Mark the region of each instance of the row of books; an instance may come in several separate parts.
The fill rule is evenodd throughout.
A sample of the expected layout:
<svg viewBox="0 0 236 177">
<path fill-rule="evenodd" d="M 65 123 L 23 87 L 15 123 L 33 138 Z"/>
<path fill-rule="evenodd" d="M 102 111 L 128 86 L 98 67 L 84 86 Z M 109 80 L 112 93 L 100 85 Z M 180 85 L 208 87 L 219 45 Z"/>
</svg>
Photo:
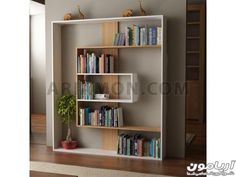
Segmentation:
<svg viewBox="0 0 236 177">
<path fill-rule="evenodd" d="M 78 98 L 81 99 L 94 99 L 95 92 L 96 93 L 98 93 L 99 87 L 98 83 L 93 83 L 89 81 L 84 81 L 78 80 L 78 88 L 77 86 L 78 90 Z"/>
<path fill-rule="evenodd" d="M 82 108 L 79 109 L 80 123 L 80 125 L 88 125 L 97 126 L 116 127 L 122 127 L 123 125 L 123 111 L 121 107 L 116 108 L 107 106 L 103 106 L 99 109 L 95 109 L 93 112 L 92 109 L 90 107 Z"/>
<path fill-rule="evenodd" d="M 95 53 L 90 53 L 92 54 L 87 53 L 86 55 L 82 55 L 78 56 L 77 61 L 77 72 L 80 73 L 114 73 L 114 56 L 109 54 L 101 54 L 100 56 L 96 56 Z"/>
<path fill-rule="evenodd" d="M 117 46 L 134 46 L 153 45 L 161 45 L 162 41 L 162 31 L 161 27 L 154 26 L 150 26 L 144 25 L 146 26 L 141 26 L 133 25 L 133 27 L 125 27 L 125 32 L 123 33 L 116 33 L 114 39 L 114 45 Z"/>
<path fill-rule="evenodd" d="M 150 140 L 144 140 L 146 139 L 139 134 L 132 135 L 122 134 L 118 136 L 118 144 L 117 153 L 121 155 L 124 155 L 141 156 L 139 157 L 144 156 L 156 158 L 160 158 L 160 142 L 161 144 L 159 137 L 158 139 L 154 138 Z"/>
</svg>

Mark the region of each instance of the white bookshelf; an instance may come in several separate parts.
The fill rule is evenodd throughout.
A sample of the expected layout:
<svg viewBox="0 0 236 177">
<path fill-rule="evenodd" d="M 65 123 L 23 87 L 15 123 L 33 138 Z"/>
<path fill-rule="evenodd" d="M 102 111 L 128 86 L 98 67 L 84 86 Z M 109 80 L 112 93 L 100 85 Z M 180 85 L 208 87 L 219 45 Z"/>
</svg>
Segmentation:
<svg viewBox="0 0 236 177">
<path fill-rule="evenodd" d="M 144 156 L 140 157 L 138 156 L 134 156 L 120 155 L 115 152 L 117 151 L 107 150 L 100 149 L 88 148 L 81 148 L 66 150 L 62 148 L 58 148 L 54 150 L 54 151 L 58 152 L 62 152 L 76 154 L 94 155 L 103 156 L 108 156 L 120 158 L 130 158 L 135 159 L 152 160 L 161 160 L 161 159 L 149 157 Z"/>
<path fill-rule="evenodd" d="M 89 49 L 113 52 L 118 59 L 120 51 L 144 50 L 148 53 L 153 50 L 157 51 L 154 57 L 159 63 L 158 75 L 156 76 L 160 83 L 164 83 L 166 79 L 167 60 L 166 55 L 166 23 L 163 15 L 154 15 L 152 16 L 122 17 L 89 19 L 82 20 L 60 21 L 52 21 L 52 57 L 53 63 L 52 67 L 53 69 L 52 81 L 57 89 L 57 93 L 53 92 L 52 95 L 52 115 L 53 125 L 52 129 L 53 143 L 53 150 L 57 152 L 83 154 L 107 156 L 138 159 L 153 160 L 162 160 L 165 156 L 165 128 L 166 106 L 165 95 L 163 95 L 163 87 L 160 88 L 160 95 L 157 96 L 158 102 L 157 106 L 159 111 L 158 115 L 143 117 L 143 119 L 156 119 L 157 125 L 133 125 L 126 125 L 123 127 L 110 127 L 88 126 L 78 126 L 78 119 L 75 126 L 79 129 L 95 130 L 102 131 L 103 146 L 99 148 L 84 147 L 82 146 L 76 149 L 70 150 L 66 150 L 60 147 L 60 143 L 63 138 L 63 130 L 61 122 L 56 112 L 56 103 L 57 99 L 62 93 L 62 84 L 66 74 L 65 71 L 63 62 L 73 57 L 68 57 L 70 53 L 73 53 L 74 57 L 73 66 L 76 66 L 76 59 L 78 55 L 78 52 L 84 49 Z M 160 158 L 131 156 L 119 155 L 116 152 L 116 141 L 113 140 L 119 133 L 119 131 L 125 131 L 150 132 L 161 138 Z M 105 39 L 111 39 L 114 34 L 114 29 L 122 30 L 122 25 L 127 24 L 154 24 L 162 28 L 162 45 L 130 46 L 114 46 Z M 80 78 L 94 77 L 103 78 L 114 78 L 117 80 L 122 77 L 129 77 L 132 87 L 138 81 L 139 71 L 136 73 L 119 73 L 118 69 L 116 73 L 76 73 L 76 69 L 70 79 L 76 81 Z M 104 100 L 98 100 L 94 99 L 90 100 L 82 99 L 77 99 L 77 111 L 80 104 L 86 103 L 87 104 L 98 104 L 107 103 L 116 106 L 121 103 L 124 110 L 126 109 L 125 104 L 129 102 L 129 105 L 135 104 L 141 102 L 139 98 L 139 94 L 134 94 L 132 90 L 129 98 L 119 98 Z M 91 38 L 89 42 L 82 40 L 81 34 L 87 35 L 87 31 L 83 30 L 84 25 L 92 26 L 98 29 L 99 34 L 105 34 L 105 38 L 104 37 Z M 79 30 L 77 38 L 80 44 L 71 48 L 61 48 L 66 46 L 65 39 L 63 39 L 70 35 L 67 31 L 72 30 Z M 104 31 L 110 24 L 117 24 L 117 26 L 110 26 L 112 30 Z M 142 59 L 149 62 L 147 57 Z M 110 142 L 104 141 L 107 137 Z M 124 119 L 129 119 L 129 118 L 124 115 Z"/>
</svg>

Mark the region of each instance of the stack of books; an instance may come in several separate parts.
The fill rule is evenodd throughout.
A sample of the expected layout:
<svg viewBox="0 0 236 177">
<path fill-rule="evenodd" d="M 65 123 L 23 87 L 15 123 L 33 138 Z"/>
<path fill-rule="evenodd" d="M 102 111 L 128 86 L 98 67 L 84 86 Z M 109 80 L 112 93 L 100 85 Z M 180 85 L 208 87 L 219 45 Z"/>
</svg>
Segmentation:
<svg viewBox="0 0 236 177">
<path fill-rule="evenodd" d="M 153 26 L 148 26 L 146 25 L 142 26 L 134 25 L 131 27 L 125 27 L 125 32 L 117 33 L 115 35 L 113 44 L 116 46 L 135 46 L 154 45 L 161 45 L 162 43 L 162 29 L 161 27 Z"/>
<path fill-rule="evenodd" d="M 77 59 L 77 72 L 80 73 L 114 73 L 114 56 L 109 54 L 101 54 L 100 56 L 96 56 L 95 53 L 90 53 L 92 54 L 87 53 L 86 55 L 79 55 Z"/>
<path fill-rule="evenodd" d="M 94 99 L 94 95 L 99 92 L 98 89 L 99 91 L 99 87 L 98 83 L 93 83 L 89 81 L 81 81 L 79 80 L 77 84 L 78 84 L 77 89 L 78 87 L 78 98 L 81 99 Z"/>
<path fill-rule="evenodd" d="M 97 126 L 116 127 L 123 127 L 123 113 L 122 108 L 115 108 L 107 106 L 103 106 L 99 109 L 95 109 L 93 112 L 92 109 L 90 107 L 82 108 L 79 109 L 80 123 L 81 126 L 86 125 Z"/>
<path fill-rule="evenodd" d="M 158 138 L 159 139 L 154 138 L 150 140 L 147 140 L 139 134 L 134 134 L 136 135 L 132 136 L 126 134 L 122 134 L 118 136 L 118 142 L 117 153 L 121 155 L 136 156 L 144 156 L 156 158 L 160 158 L 160 139 Z"/>
</svg>

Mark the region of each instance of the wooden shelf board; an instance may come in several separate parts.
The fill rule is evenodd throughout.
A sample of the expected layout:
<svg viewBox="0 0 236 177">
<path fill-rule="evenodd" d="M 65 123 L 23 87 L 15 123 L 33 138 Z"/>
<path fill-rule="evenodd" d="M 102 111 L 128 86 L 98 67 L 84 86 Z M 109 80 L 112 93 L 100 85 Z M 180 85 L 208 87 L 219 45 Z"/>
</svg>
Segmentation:
<svg viewBox="0 0 236 177">
<path fill-rule="evenodd" d="M 57 21 L 53 21 L 51 22 L 52 24 L 63 25 L 85 24 L 94 23 L 114 22 L 118 22 L 135 21 L 141 22 L 140 21 L 148 22 L 147 21 L 159 20 L 157 21 L 163 20 L 164 16 L 162 15 L 151 15 L 149 16 L 140 16 L 124 17 L 120 17 L 102 18 L 96 18 L 88 19 L 72 20 L 64 21 L 66 20 Z"/>
<path fill-rule="evenodd" d="M 77 101 L 84 102 L 106 102 L 121 103 L 132 103 L 134 102 L 130 99 L 109 99 L 105 100 L 93 99 L 88 100 L 90 99 L 77 99 Z"/>
<path fill-rule="evenodd" d="M 81 46 L 76 49 L 121 49 L 125 48 L 123 49 L 128 48 L 161 48 L 161 45 L 144 45 L 140 46 Z"/>
<path fill-rule="evenodd" d="M 197 21 L 198 22 L 187 22 L 188 25 L 199 25 L 201 23 Z"/>
<path fill-rule="evenodd" d="M 138 159 L 149 160 L 162 160 L 160 159 L 159 159 L 151 157 L 142 156 L 142 157 L 137 156 L 133 156 L 121 155 L 117 154 L 116 151 L 108 150 L 99 149 L 89 148 L 85 148 L 69 149 L 57 148 L 53 150 L 56 152 L 62 152 L 78 154 L 96 155 L 103 156 L 111 156 L 115 157 L 130 158 Z"/>
<path fill-rule="evenodd" d="M 140 126 L 131 126 L 117 127 L 113 127 L 99 126 L 83 125 L 84 126 L 77 125 L 77 127 L 84 128 L 88 128 L 103 129 L 109 129 L 120 130 L 135 131 L 153 132 L 159 132 L 162 130 L 158 127 L 154 127 Z"/>
<path fill-rule="evenodd" d="M 82 75 L 87 76 L 91 76 L 89 75 L 94 76 L 113 76 L 111 75 L 120 76 L 130 76 L 134 74 L 132 73 L 77 73 L 78 76 L 82 76 L 80 75 L 84 76 Z"/>
</svg>

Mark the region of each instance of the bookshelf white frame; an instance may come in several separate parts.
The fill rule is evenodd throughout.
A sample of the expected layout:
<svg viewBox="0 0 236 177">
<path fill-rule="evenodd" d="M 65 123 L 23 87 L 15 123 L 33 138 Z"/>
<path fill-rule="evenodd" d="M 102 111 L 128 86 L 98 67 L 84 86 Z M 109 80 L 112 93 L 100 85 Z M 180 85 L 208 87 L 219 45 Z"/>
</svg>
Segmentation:
<svg viewBox="0 0 236 177">
<path fill-rule="evenodd" d="M 132 48 L 156 48 L 161 51 L 160 58 L 161 56 L 161 70 L 160 74 L 161 78 L 161 83 L 165 82 L 167 77 L 166 73 L 167 69 L 166 40 L 166 21 L 163 15 L 154 15 L 150 16 L 123 17 L 108 18 L 86 19 L 82 20 L 60 21 L 51 21 L 51 30 L 52 52 L 52 82 L 57 89 L 58 92 L 61 93 L 62 87 L 62 76 L 61 48 L 62 44 L 61 35 L 61 28 L 68 25 L 93 24 L 109 22 L 145 22 L 152 21 L 156 21 L 160 22 L 162 29 L 162 44 L 158 46 L 102 46 L 103 48 L 118 48 L 120 49 L 125 48 L 125 50 L 132 50 Z M 120 155 L 116 154 L 116 151 L 110 150 L 97 149 L 87 148 L 80 148 L 72 150 L 65 150 L 60 147 L 60 143 L 62 139 L 62 125 L 60 120 L 58 117 L 56 109 L 56 101 L 60 95 L 53 92 L 52 95 L 52 133 L 53 147 L 53 151 L 70 153 L 83 154 L 97 155 L 119 157 L 132 158 L 139 159 L 158 160 L 162 160 L 165 156 L 165 135 L 166 127 L 165 129 L 166 106 L 166 102 L 165 95 L 163 95 L 163 87 L 161 87 L 161 120 L 160 127 L 158 127 L 158 132 L 160 133 L 161 145 L 161 155 L 160 159 L 149 157 L 141 157 Z M 100 76 L 105 75 L 135 75 L 130 73 L 106 73 L 102 74 L 98 73 L 77 73 L 76 77 L 80 75 L 96 75 Z M 109 100 L 112 102 L 132 102 L 137 98 L 132 98 L 132 100 Z M 87 48 L 91 48 L 88 45 Z M 99 49 L 101 46 L 97 46 Z M 107 99 L 106 102 L 110 102 Z M 95 101 L 94 99 L 90 101 Z M 103 101 L 102 99 L 98 101 Z M 84 101 L 80 100 L 78 101 Z M 142 130 L 145 131 L 145 129 Z M 85 101 L 89 100 L 84 100 Z"/>
</svg>

